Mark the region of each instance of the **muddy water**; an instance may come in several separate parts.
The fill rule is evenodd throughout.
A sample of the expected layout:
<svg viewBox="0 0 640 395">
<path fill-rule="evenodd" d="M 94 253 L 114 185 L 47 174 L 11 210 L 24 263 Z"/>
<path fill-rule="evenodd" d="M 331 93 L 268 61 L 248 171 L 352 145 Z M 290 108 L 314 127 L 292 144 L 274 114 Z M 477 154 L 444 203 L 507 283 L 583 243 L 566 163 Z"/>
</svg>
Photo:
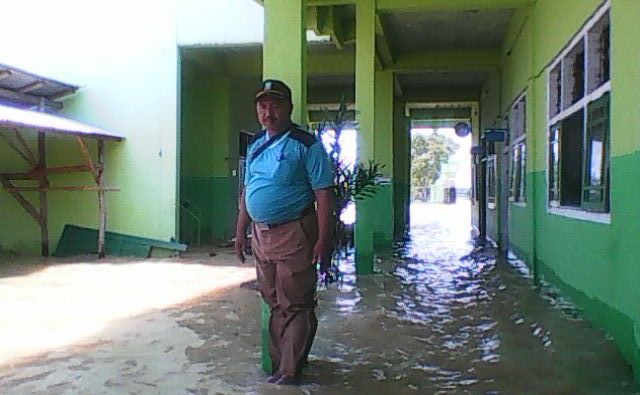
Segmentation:
<svg viewBox="0 0 640 395">
<path fill-rule="evenodd" d="M 2 368 L 0 375 L 0 394 L 392 394 L 640 394 L 633 381 L 631 370 L 605 335 L 580 318 L 580 312 L 550 288 L 536 291 L 524 266 L 515 261 L 497 263 L 491 253 L 468 255 L 474 250 L 469 241 L 469 205 L 464 203 L 454 206 L 416 204 L 412 208 L 412 227 L 409 239 L 378 260 L 378 274 L 356 278 L 352 260 L 342 262 L 344 275 L 339 283 L 319 292 L 319 331 L 301 387 L 280 387 L 266 383 L 266 375 L 260 370 L 259 301 L 256 291 L 244 287 L 210 294 L 170 308 L 161 308 L 112 322 L 94 336 L 74 346 L 62 348 Z M 234 258 L 230 251 L 219 253 L 220 264 L 226 267 Z M 198 256 L 188 262 L 199 263 Z M 193 275 L 200 281 L 201 272 Z"/>
<path fill-rule="evenodd" d="M 393 252 L 379 259 L 377 265 L 378 274 L 356 278 L 352 260 L 342 262 L 342 281 L 319 293 L 319 330 L 302 387 L 280 388 L 264 383 L 265 376 L 255 369 L 257 355 L 241 369 L 234 369 L 238 355 L 229 355 L 226 367 L 218 365 L 218 377 L 225 377 L 225 370 L 229 369 L 228 381 L 237 393 L 268 394 L 593 394 L 638 394 L 630 368 L 604 334 L 591 327 L 574 307 L 551 289 L 535 290 L 525 266 L 515 261 L 497 263 L 492 253 L 471 254 L 469 205 L 464 203 L 454 206 L 417 204 L 412 207 L 412 229 L 407 242 L 397 244 Z"/>
<path fill-rule="evenodd" d="M 431 394 L 467 393 L 472 394 L 632 394 L 640 392 L 633 382 L 631 370 L 605 335 L 580 318 L 580 313 L 550 288 L 535 290 L 525 267 L 516 261 L 496 263 L 491 253 L 469 255 L 473 248 L 469 241 L 469 207 L 463 203 L 457 206 L 417 204 L 412 207 L 412 228 L 408 242 L 397 245 L 394 255 L 379 262 L 380 275 L 357 279 L 347 274 L 343 283 L 322 293 L 320 310 L 321 330 L 313 352 L 314 357 L 308 378 L 310 392 L 322 393 Z M 352 271 L 352 265 L 346 262 L 343 269 Z"/>
</svg>

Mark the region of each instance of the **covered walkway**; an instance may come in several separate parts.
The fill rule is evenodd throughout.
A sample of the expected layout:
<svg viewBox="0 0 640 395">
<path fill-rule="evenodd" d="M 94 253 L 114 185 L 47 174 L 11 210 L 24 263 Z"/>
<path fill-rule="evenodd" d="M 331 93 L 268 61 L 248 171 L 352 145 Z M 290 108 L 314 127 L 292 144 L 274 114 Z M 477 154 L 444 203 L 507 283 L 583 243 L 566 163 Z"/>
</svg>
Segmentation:
<svg viewBox="0 0 640 395">
<path fill-rule="evenodd" d="M 164 299 L 131 312 L 126 302 L 114 307 L 114 321 L 105 321 L 104 327 L 61 350 L 45 349 L 42 354 L 25 359 L 12 359 L 0 375 L 0 391 L 4 394 L 44 393 L 139 394 L 173 393 L 178 394 L 368 394 L 528 393 L 537 394 L 637 394 L 640 390 L 634 383 L 631 370 L 610 341 L 580 318 L 577 311 L 548 287 L 536 292 L 524 266 L 516 262 L 498 263 L 488 254 L 471 256 L 468 202 L 455 205 L 415 204 L 411 207 L 414 221 L 409 242 L 396 246 L 394 257 L 379 262 L 380 274 L 356 278 L 352 262 L 346 262 L 344 281 L 320 293 L 319 331 L 302 387 L 279 388 L 266 383 L 260 364 L 258 293 L 238 283 L 252 277 L 250 265 L 235 269 L 235 277 L 228 272 L 233 256 L 224 252 L 211 259 L 196 256 L 180 262 L 126 263 L 104 267 L 112 274 L 99 276 L 107 289 L 122 279 L 118 277 L 144 272 L 146 265 L 168 274 L 173 266 L 182 265 L 179 278 L 158 277 L 175 300 Z M 83 271 L 82 265 L 64 265 L 33 274 L 0 281 L 0 294 L 4 300 L 18 295 L 7 287 L 22 281 L 22 296 L 44 288 L 50 291 L 73 284 L 61 284 L 55 272 L 64 269 L 66 282 L 82 279 L 69 272 Z M 216 284 L 203 284 L 202 277 L 224 269 L 230 288 L 216 289 Z M 141 281 L 138 289 L 122 287 L 120 302 L 125 302 L 128 295 L 146 293 Z M 46 301 L 33 296 L 34 304 L 47 309 Z M 180 285 L 190 285 L 191 293 L 179 293 Z M 87 306 L 101 301 L 88 299 Z"/>
</svg>

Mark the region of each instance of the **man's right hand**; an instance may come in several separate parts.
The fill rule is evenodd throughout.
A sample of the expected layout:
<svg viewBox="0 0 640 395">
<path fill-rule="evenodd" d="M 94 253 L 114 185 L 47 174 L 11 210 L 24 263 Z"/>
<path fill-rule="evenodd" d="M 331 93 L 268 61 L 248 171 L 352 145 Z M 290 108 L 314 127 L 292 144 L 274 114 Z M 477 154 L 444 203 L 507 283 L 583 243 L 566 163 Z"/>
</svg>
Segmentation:
<svg viewBox="0 0 640 395">
<path fill-rule="evenodd" d="M 240 262 L 245 263 L 245 254 L 247 243 L 247 238 L 245 234 L 243 233 L 237 233 L 236 235 L 235 242 L 235 246 L 234 244 L 236 255 L 240 261 Z"/>
</svg>

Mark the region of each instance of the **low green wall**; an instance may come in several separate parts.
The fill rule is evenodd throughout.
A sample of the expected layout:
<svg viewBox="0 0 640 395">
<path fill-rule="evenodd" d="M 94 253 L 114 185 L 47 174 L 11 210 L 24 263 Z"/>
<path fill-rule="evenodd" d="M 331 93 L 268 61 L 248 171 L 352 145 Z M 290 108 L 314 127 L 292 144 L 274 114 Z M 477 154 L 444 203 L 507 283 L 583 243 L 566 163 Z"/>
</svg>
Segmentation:
<svg viewBox="0 0 640 395">
<path fill-rule="evenodd" d="M 595 298 L 589 296 L 585 293 L 569 285 L 563 280 L 542 260 L 538 260 L 537 265 L 540 274 L 540 278 L 556 286 L 560 291 L 571 299 L 597 327 L 601 328 L 613 337 L 616 344 L 625 359 L 630 362 L 633 367 L 635 380 L 640 383 L 640 323 L 637 321 Z"/>
<path fill-rule="evenodd" d="M 375 221 L 374 242 L 377 249 L 386 250 L 392 248 L 394 223 L 393 208 L 393 186 L 391 185 L 380 186 L 380 187 L 373 198 L 375 206 Z"/>
<path fill-rule="evenodd" d="M 195 206 L 201 213 L 201 239 L 202 243 L 214 241 L 227 240 L 234 235 L 237 203 L 235 199 L 237 195 L 237 177 L 183 177 L 181 188 L 181 203 L 188 201 L 191 205 L 191 211 L 196 212 Z M 182 225 L 181 241 L 194 243 L 195 231 L 197 227 L 196 222 L 182 209 L 181 217 Z"/>
<path fill-rule="evenodd" d="M 546 205 L 546 172 L 533 173 L 537 198 L 535 208 L 536 224 L 535 273 L 557 286 L 573 299 L 577 306 L 582 309 L 587 317 L 613 337 L 623 356 L 633 365 L 636 379 L 640 382 L 640 271 L 637 242 L 639 209 L 633 198 L 635 185 L 624 181 L 626 177 L 636 173 L 640 163 L 640 153 L 611 158 L 612 184 L 611 192 L 612 224 L 574 219 L 548 213 Z M 530 226 L 531 216 L 523 212 L 512 212 L 511 249 L 531 267 L 533 256 L 533 249 L 529 242 L 534 235 L 525 229 Z"/>
</svg>

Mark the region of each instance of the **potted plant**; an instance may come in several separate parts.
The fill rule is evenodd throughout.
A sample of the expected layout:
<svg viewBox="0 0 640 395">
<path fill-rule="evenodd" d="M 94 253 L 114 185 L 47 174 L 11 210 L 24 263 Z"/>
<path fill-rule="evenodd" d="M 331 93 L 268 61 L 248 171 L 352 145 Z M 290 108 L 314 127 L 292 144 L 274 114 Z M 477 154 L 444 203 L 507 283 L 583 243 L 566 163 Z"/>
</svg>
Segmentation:
<svg viewBox="0 0 640 395">
<path fill-rule="evenodd" d="M 342 223 L 341 216 L 350 204 L 356 201 L 373 197 L 381 185 L 386 185 L 389 181 L 384 181 L 382 171 L 384 165 L 371 160 L 366 163 L 358 162 L 352 163 L 346 163 L 341 155 L 342 151 L 340 140 L 343 131 L 347 128 L 353 128 L 357 130 L 357 123 L 347 120 L 348 106 L 343 96 L 335 115 L 325 108 L 323 108 L 324 120 L 314 127 L 315 134 L 322 140 L 324 136 L 332 133 L 328 147 L 328 152 L 334 167 L 334 178 L 335 184 L 334 189 L 336 202 L 335 209 L 335 225 L 334 229 L 332 262 L 327 272 L 321 279 L 325 284 L 335 282 L 340 275 L 338 263 L 349 254 L 353 246 L 353 228 Z"/>
</svg>

